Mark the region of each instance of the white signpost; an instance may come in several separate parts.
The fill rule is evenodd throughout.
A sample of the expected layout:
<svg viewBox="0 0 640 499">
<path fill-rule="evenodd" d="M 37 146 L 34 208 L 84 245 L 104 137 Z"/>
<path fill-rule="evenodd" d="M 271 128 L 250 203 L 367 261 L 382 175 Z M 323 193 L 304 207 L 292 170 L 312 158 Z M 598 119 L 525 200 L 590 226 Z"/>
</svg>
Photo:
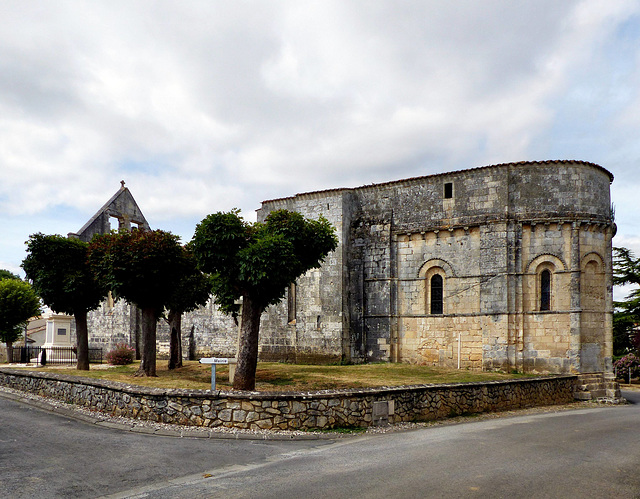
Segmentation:
<svg viewBox="0 0 640 499">
<path fill-rule="evenodd" d="M 210 358 L 202 358 L 198 361 L 202 364 L 211 364 L 211 391 L 216 391 L 216 365 L 220 364 L 224 365 L 229 364 L 229 358 L 220 358 L 212 357 Z"/>
</svg>

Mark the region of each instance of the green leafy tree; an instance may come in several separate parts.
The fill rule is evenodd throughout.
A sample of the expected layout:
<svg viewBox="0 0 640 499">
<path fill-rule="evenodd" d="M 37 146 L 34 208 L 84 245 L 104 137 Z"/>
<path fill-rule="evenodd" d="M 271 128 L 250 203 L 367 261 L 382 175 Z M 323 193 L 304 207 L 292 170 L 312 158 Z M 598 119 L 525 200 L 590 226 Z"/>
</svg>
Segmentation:
<svg viewBox="0 0 640 499">
<path fill-rule="evenodd" d="M 237 366 L 233 388 L 241 390 L 253 390 L 255 386 L 255 376 L 257 364 L 260 317 L 267 306 L 278 303 L 284 296 L 287 286 L 308 270 L 319 267 L 327 254 L 337 247 L 337 239 L 334 229 L 326 219 L 310 220 L 295 212 L 280 210 L 272 212 L 263 223 L 250 224 L 241 219 L 238 210 L 228 212 L 220 212 L 210 215 L 198 224 L 191 244 L 197 261 L 202 271 L 209 274 L 215 301 L 224 312 L 236 315 L 239 310 L 238 300 L 242 297 L 242 319 Z"/>
<path fill-rule="evenodd" d="M 640 324 L 640 287 L 631 291 L 623 301 L 614 302 L 613 332 L 614 346 L 614 355 L 619 356 L 631 351 L 640 349 L 640 338 L 638 334 L 638 328 Z M 640 258 L 636 258 L 634 254 L 629 249 L 617 247 L 613 249 L 613 284 L 618 285 L 626 285 L 631 284 L 640 285 Z"/>
<path fill-rule="evenodd" d="M 78 239 L 67 238 L 59 235 L 45 235 L 38 233 L 30 236 L 27 242 L 27 257 L 23 260 L 22 265 L 27 277 L 46 305 L 56 312 L 74 315 L 76 326 L 77 370 L 89 370 L 89 357 L 87 315 L 89 311 L 96 309 L 107 294 L 107 289 L 96 280 L 88 264 L 88 244 Z"/>
<path fill-rule="evenodd" d="M 40 314 L 40 300 L 31 285 L 18 279 L 2 279 L 0 282 L 0 338 L 6 345 L 9 363 L 13 357 L 13 343 L 20 338 L 29 318 Z"/>
<path fill-rule="evenodd" d="M 637 328 L 640 323 L 640 299 L 636 298 L 634 299 L 629 297 L 626 301 L 614 302 L 613 329 L 613 352 L 614 356 L 618 357 L 630 352 L 637 351 L 640 346 L 639 341 Z"/>
<path fill-rule="evenodd" d="M 170 349 L 168 365 L 169 370 L 183 366 L 182 337 L 181 323 L 183 313 L 192 311 L 206 304 L 210 295 L 210 287 L 208 281 L 201 271 L 196 267 L 196 263 L 192 254 L 188 249 L 184 248 L 185 263 L 183 273 L 179 282 L 173 290 L 167 306 L 168 310 L 167 320 L 170 330 Z"/>
<path fill-rule="evenodd" d="M 116 300 L 121 298 L 139 307 L 142 312 L 142 346 L 140 367 L 136 374 L 140 376 L 156 376 L 156 334 L 157 322 L 166 307 L 170 306 L 171 298 L 183 275 L 186 266 L 185 254 L 177 236 L 161 230 L 150 231 L 134 230 L 101 235 L 94 237 L 89 246 L 89 264 L 100 282 L 113 292 Z"/>
<path fill-rule="evenodd" d="M 15 274 L 14 274 L 8 270 L 4 269 L 0 269 L 0 280 L 7 279 L 21 280 L 19 276 Z"/>
</svg>

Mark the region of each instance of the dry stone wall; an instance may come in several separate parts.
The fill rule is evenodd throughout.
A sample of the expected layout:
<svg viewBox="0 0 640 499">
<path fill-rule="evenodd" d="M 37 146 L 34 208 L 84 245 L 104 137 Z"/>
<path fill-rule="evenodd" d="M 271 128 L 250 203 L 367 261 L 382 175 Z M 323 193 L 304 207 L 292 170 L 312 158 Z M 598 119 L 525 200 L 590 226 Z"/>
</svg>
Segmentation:
<svg viewBox="0 0 640 499">
<path fill-rule="evenodd" d="M 537 406 L 570 403 L 574 398 L 576 376 L 567 375 L 555 377 L 504 381 L 349 390 L 331 390 L 303 393 L 213 392 L 201 390 L 173 390 L 136 387 L 120 383 L 48 373 L 32 372 L 0 367 L 0 385 L 86 407 L 114 415 L 165 423 L 209 427 L 292 430 L 298 429 L 319 430 L 340 427 L 367 427 L 375 424 L 433 420 L 459 415 Z"/>
</svg>

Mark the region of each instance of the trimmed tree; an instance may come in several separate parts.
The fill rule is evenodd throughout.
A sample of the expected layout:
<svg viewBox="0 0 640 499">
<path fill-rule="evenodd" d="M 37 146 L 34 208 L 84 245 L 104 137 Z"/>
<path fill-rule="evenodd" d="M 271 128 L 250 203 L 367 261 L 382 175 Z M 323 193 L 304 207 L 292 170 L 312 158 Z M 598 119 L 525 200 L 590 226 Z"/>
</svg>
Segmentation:
<svg viewBox="0 0 640 499">
<path fill-rule="evenodd" d="M 6 344 L 8 361 L 11 362 L 13 355 L 13 343 L 20 338 L 29 318 L 40 314 L 40 302 L 39 298 L 33 289 L 29 284 L 18 279 L 2 279 L 0 282 L 0 339 Z"/>
<path fill-rule="evenodd" d="M 195 260 L 188 248 L 183 248 L 185 259 L 184 272 L 178 284 L 174 289 L 167 306 L 168 310 L 167 320 L 170 330 L 170 349 L 168 365 L 169 370 L 183 366 L 182 337 L 181 325 L 183 313 L 192 311 L 206 304 L 210 295 L 210 288 L 209 283 L 201 271 L 197 269 Z"/>
<path fill-rule="evenodd" d="M 220 212 L 210 215 L 198 224 L 191 244 L 196 260 L 202 271 L 209 274 L 215 301 L 222 311 L 236 316 L 239 310 L 238 300 L 242 297 L 242 318 L 237 365 L 234 381 L 234 390 L 255 390 L 255 376 L 257 365 L 260 318 L 267 306 L 278 303 L 284 296 L 287 286 L 308 270 L 319 267 L 327 254 L 337 247 L 337 239 L 334 229 L 323 216 L 318 220 L 305 219 L 300 213 L 283 210 L 273 211 L 263 223 L 248 224 L 239 215 L 238 209 L 230 212 Z"/>
<path fill-rule="evenodd" d="M 77 370 L 89 370 L 89 360 L 87 314 L 98 307 L 107 294 L 107 289 L 96 280 L 88 264 L 88 244 L 78 239 L 67 238 L 59 235 L 45 235 L 38 233 L 30 236 L 27 242 L 27 257 L 23 260 L 22 265 L 27 277 L 46 305 L 56 312 L 74 315 L 76 326 Z"/>
<path fill-rule="evenodd" d="M 89 246 L 89 264 L 100 282 L 112 291 L 116 300 L 122 298 L 140 308 L 142 312 L 142 340 L 141 363 L 136 375 L 141 376 L 156 376 L 156 334 L 157 322 L 165 308 L 169 306 L 171 298 L 183 275 L 186 266 L 185 253 L 179 242 L 179 238 L 171 233 L 159 230 L 151 231 L 133 230 L 95 236 Z"/>
</svg>

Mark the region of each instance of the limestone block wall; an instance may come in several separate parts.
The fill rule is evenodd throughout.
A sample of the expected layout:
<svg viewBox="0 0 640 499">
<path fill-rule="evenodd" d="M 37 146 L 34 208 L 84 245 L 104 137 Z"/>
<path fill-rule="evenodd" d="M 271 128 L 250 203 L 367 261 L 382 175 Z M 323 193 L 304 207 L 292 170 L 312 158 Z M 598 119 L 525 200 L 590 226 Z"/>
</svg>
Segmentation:
<svg viewBox="0 0 640 499">
<path fill-rule="evenodd" d="M 524 225 L 522 231 L 522 240 L 523 284 L 523 291 L 524 311 L 531 312 L 539 310 L 538 298 L 540 291 L 539 273 L 544 269 L 550 270 L 552 274 L 552 288 L 558 290 L 570 290 L 572 275 L 571 271 L 572 257 L 572 223 L 561 224 L 555 223 L 551 224 Z M 552 293 L 552 300 L 551 309 L 568 312 L 571 308 L 571 293 Z"/>
<path fill-rule="evenodd" d="M 231 317 L 220 312 L 218 306 L 211 300 L 204 306 L 199 308 L 194 311 L 183 314 L 182 321 L 182 341 L 183 353 L 186 357 L 190 351 L 194 359 L 211 356 L 226 357 L 232 357 L 236 355 L 238 326 Z M 170 331 L 167 322 L 161 319 L 158 323 L 157 330 L 158 354 L 162 356 L 168 356 L 169 352 Z"/>
<path fill-rule="evenodd" d="M 573 401 L 577 376 L 562 376 L 547 378 L 441 385 L 420 385 L 404 387 L 294 393 L 233 392 L 194 390 L 171 390 L 136 387 L 114 382 L 55 374 L 0 368 L 0 385 L 86 407 L 114 415 L 165 423 L 207 427 L 292 430 L 299 429 L 319 430 L 340 427 L 366 427 L 380 422 L 425 421 L 466 414 L 566 403 Z"/>
<path fill-rule="evenodd" d="M 610 214 L 610 184 L 613 178 L 609 172 L 596 165 L 580 162 L 565 161 L 561 162 L 549 162 L 529 163 L 530 166 L 517 164 L 510 169 L 510 200 L 511 212 L 518 217 L 526 218 L 538 213 L 541 217 L 554 217 L 565 215 L 580 217 L 608 219 Z"/>
<path fill-rule="evenodd" d="M 344 298 L 349 315 L 349 322 L 344 325 L 348 328 L 351 346 L 345 358 L 355 362 L 361 362 L 369 359 L 388 360 L 391 354 L 391 348 L 389 331 L 394 327 L 392 323 L 393 308 L 395 304 L 394 270 L 392 266 L 391 224 L 382 220 L 364 220 L 357 217 L 352 223 L 349 242 L 346 246 L 347 254 L 345 269 L 346 282 L 344 289 Z M 353 210 L 358 206 L 354 200 Z"/>
<path fill-rule="evenodd" d="M 524 224 L 522 228 L 522 307 L 524 315 L 523 320 L 523 366 L 526 371 L 535 372 L 569 372 L 578 369 L 578 354 L 571 329 L 572 299 L 571 291 L 572 271 L 572 239 L 574 235 L 573 223 L 552 223 Z M 551 271 L 551 303 L 549 311 L 540 311 L 541 273 L 545 269 Z"/>
<path fill-rule="evenodd" d="M 343 336 L 344 322 L 343 303 L 343 244 L 345 227 L 349 227 L 343 213 L 344 194 L 338 190 L 320 194 L 309 194 L 304 196 L 282 200 L 266 201 L 258 212 L 258 221 L 263 221 L 271 211 L 282 209 L 294 210 L 311 219 L 326 218 L 335 228 L 339 243 L 338 249 L 327 256 L 321 270 L 314 269 L 299 277 L 294 286 L 290 287 L 285 298 L 277 305 L 266 310 L 261 319 L 260 350 L 259 356 L 263 360 L 287 360 L 300 362 L 313 361 L 328 362 L 341 360 L 346 345 Z"/>
<path fill-rule="evenodd" d="M 343 357 L 352 361 L 383 360 L 416 362 L 489 369 L 523 369 L 535 372 L 576 372 L 609 369 L 611 353 L 611 238 L 615 230 L 611 221 L 609 186 L 613 176 L 600 166 L 584 162 L 552 161 L 506 164 L 323 193 L 311 193 L 265 203 L 263 211 L 284 207 L 307 213 L 310 205 L 321 205 L 321 198 L 342 195 L 341 212 L 333 212 L 333 220 L 342 220 L 339 252 L 343 255 L 342 320 Z M 435 316 L 427 309 L 430 300 L 428 283 L 435 273 L 444 278 L 444 312 Z M 552 274 L 551 310 L 540 310 L 541 274 L 545 269 Z M 273 322 L 273 330 L 284 327 Z"/>
<path fill-rule="evenodd" d="M 524 319 L 524 346 L 525 372 L 571 372 L 572 354 L 574 347 L 570 333 L 570 317 L 566 314 L 549 313 L 535 313 L 526 315 Z"/>
<path fill-rule="evenodd" d="M 183 315 L 182 326 L 183 353 L 186 357 L 190 349 L 196 358 L 203 356 L 215 356 L 234 357 L 237 346 L 237 326 L 231 317 L 221 313 L 211 299 L 205 306 Z M 89 345 L 93 348 L 102 348 L 104 354 L 113 349 L 119 342 L 140 349 L 141 325 L 141 311 L 122 300 L 114 302 L 108 299 L 101 304 L 100 308 L 88 314 L 88 325 Z M 157 325 L 157 337 L 158 353 L 161 358 L 169 353 L 169 329 L 166 321 L 160 319 Z M 75 327 L 72 327 L 72 338 L 75 343 Z"/>
<path fill-rule="evenodd" d="M 436 230 L 397 235 L 396 241 L 398 256 L 398 312 L 400 319 L 398 360 L 416 363 L 457 367 L 459 357 L 461 367 L 481 368 L 483 344 L 481 308 L 481 296 L 482 278 L 479 265 L 482 245 L 482 230 L 478 226 L 445 230 Z M 430 309 L 430 279 L 437 273 L 444 277 L 444 303 L 443 315 L 432 315 Z"/>
<path fill-rule="evenodd" d="M 337 229 L 339 245 L 320 268 L 300 277 L 280 303 L 262 314 L 259 358 L 294 361 L 403 361 L 479 369 L 515 369 L 536 372 L 596 372 L 611 369 L 612 326 L 611 240 L 616 231 L 611 216 L 609 185 L 614 177 L 599 165 L 568 160 L 503 164 L 360 187 L 307 193 L 263 202 L 257 218 L 262 221 L 271 211 L 282 208 L 300 212 L 309 218 L 326 217 Z M 237 326 L 211 306 L 185 316 L 183 332 L 198 351 L 229 357 L 235 354 Z M 109 343 L 104 337 L 119 338 L 138 327 L 138 318 L 124 310 L 122 318 L 109 318 L 109 310 L 100 311 L 105 317 L 93 319 L 94 343 Z M 430 313 L 431 280 L 436 274 L 443 278 L 443 313 Z M 541 306 L 542 276 L 550 275 L 550 307 Z M 160 327 L 161 350 L 169 345 L 167 330 Z"/>
<path fill-rule="evenodd" d="M 449 309 L 459 314 L 471 314 L 480 312 L 480 287 L 482 282 L 480 266 L 481 240 L 481 232 L 479 227 L 468 227 L 442 231 L 436 230 L 414 233 L 408 235 L 398 234 L 396 241 L 397 248 L 399 292 L 398 298 L 399 306 L 398 311 L 400 315 L 423 315 L 428 314 L 429 295 L 425 280 L 431 278 L 437 269 L 445 274 L 445 313 L 449 313 Z"/>
<path fill-rule="evenodd" d="M 87 321 L 89 344 L 90 348 L 102 348 L 104 354 L 111 350 L 119 343 L 124 343 L 133 347 L 140 347 L 139 340 L 141 333 L 141 311 L 122 300 L 115 302 L 110 298 L 102 302 L 98 309 L 88 313 Z M 75 336 L 75 326 L 73 332 Z"/>
</svg>

